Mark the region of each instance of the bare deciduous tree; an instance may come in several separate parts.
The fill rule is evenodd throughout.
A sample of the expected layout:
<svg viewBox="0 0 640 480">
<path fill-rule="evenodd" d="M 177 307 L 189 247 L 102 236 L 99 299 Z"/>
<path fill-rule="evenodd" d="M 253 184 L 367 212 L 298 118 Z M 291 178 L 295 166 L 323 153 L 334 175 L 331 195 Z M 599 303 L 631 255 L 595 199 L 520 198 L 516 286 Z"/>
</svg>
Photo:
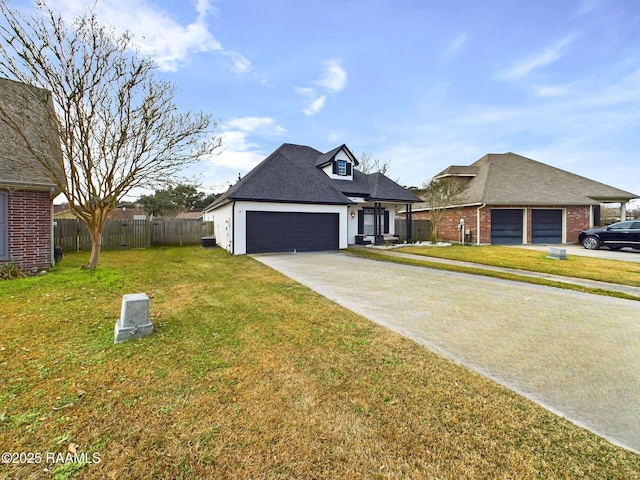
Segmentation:
<svg viewBox="0 0 640 480">
<path fill-rule="evenodd" d="M 360 157 L 359 162 L 357 169 L 366 174 L 379 172 L 384 175 L 388 172 L 390 165 L 390 161 L 382 161 L 377 158 L 373 160 L 370 153 L 363 152 Z"/>
<path fill-rule="evenodd" d="M 129 34 L 116 35 L 114 31 L 100 24 L 92 9 L 69 25 L 48 6 L 46 0 L 37 0 L 36 14 L 26 16 L 8 6 L 6 0 L 0 1 L 0 69 L 0 73 L 14 80 L 48 90 L 52 95 L 47 101 L 58 130 L 56 141 L 50 143 L 50 150 L 62 150 L 60 165 L 51 165 L 50 161 L 55 155 L 37 157 L 67 198 L 74 214 L 87 225 L 92 239 L 92 249 L 87 268 L 95 268 L 99 259 L 102 232 L 109 212 L 122 197 L 137 187 L 154 188 L 167 184 L 187 166 L 216 151 L 220 144 L 220 137 L 212 132 L 217 125 L 207 113 L 180 112 L 174 101 L 175 88 L 171 83 L 155 78 L 157 67 L 151 58 L 140 55 Z M 21 111 L 19 120 L 12 116 L 16 113 L 3 108 L 0 112 L 0 120 L 18 132 L 30 118 L 28 111 Z M 27 147 L 35 153 L 42 150 L 42 146 L 31 143 Z M 25 104 L 34 105 L 38 99 L 26 99 Z"/>
<path fill-rule="evenodd" d="M 433 241 L 437 241 L 438 237 L 438 227 L 447 208 L 452 206 L 455 198 L 464 190 L 465 186 L 458 178 L 452 177 L 435 178 L 435 177 L 424 183 L 419 195 L 424 199 L 428 206 L 430 215 L 431 229 L 431 236 Z"/>
</svg>

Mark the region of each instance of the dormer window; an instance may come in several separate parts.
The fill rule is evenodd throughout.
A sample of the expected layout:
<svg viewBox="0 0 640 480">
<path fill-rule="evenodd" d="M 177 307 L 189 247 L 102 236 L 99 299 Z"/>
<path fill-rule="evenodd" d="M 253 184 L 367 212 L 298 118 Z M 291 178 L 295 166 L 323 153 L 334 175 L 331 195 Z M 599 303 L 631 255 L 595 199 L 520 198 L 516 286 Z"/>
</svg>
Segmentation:
<svg viewBox="0 0 640 480">
<path fill-rule="evenodd" d="M 351 177 L 352 173 L 352 167 L 350 162 L 346 160 L 337 159 L 332 162 L 333 166 L 333 172 L 332 170 L 333 175 L 340 177 Z"/>
<path fill-rule="evenodd" d="M 353 168 L 358 165 L 358 161 L 348 149 L 345 145 L 343 145 L 335 149 L 319 156 L 316 160 L 315 166 L 321 169 L 334 180 L 352 181 L 354 173 Z"/>
</svg>

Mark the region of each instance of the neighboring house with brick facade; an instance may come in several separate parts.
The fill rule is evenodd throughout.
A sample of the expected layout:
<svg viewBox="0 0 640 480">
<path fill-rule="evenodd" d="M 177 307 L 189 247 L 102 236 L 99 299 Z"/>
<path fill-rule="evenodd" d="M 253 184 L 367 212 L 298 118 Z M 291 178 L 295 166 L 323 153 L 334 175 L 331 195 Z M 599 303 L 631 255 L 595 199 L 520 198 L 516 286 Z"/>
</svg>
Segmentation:
<svg viewBox="0 0 640 480">
<path fill-rule="evenodd" d="M 621 218 L 625 216 L 625 206 L 627 202 L 640 196 L 574 174 L 513 153 L 488 154 L 469 166 L 450 166 L 434 178 L 454 177 L 465 184 L 465 188 L 447 208 L 438 228 L 439 240 L 461 241 L 464 230 L 466 242 L 480 244 L 519 244 L 570 243 L 577 242 L 579 231 L 600 224 L 600 205 L 604 203 L 621 203 Z M 413 219 L 430 219 L 430 206 L 423 203 L 413 205 Z"/>
<path fill-rule="evenodd" d="M 52 117 L 53 107 L 50 92 L 7 79 L 0 79 L 0 265 L 9 262 L 17 265 L 26 271 L 50 268 L 53 261 L 53 198 L 60 193 L 52 177 L 61 156 L 56 126 Z M 44 169 L 36 157 L 46 158 L 52 169 Z M 20 135 L 11 125 L 19 129 Z"/>
</svg>

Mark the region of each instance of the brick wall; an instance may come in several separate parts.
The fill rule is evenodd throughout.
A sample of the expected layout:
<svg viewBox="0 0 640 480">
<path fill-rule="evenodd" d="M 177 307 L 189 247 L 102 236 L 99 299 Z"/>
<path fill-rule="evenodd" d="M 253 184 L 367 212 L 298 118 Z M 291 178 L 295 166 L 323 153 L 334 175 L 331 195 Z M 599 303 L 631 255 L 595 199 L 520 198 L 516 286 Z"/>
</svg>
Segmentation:
<svg viewBox="0 0 640 480">
<path fill-rule="evenodd" d="M 465 219 L 465 230 L 471 230 L 471 242 L 476 244 L 477 236 L 477 207 L 466 207 L 446 211 L 442 216 L 438 229 L 438 240 L 455 242 L 460 241 L 458 226 L 461 219 Z M 426 211 L 421 211 L 412 213 L 412 218 L 418 220 L 430 220 L 430 212 Z"/>
<path fill-rule="evenodd" d="M 48 191 L 34 191 L 12 190 L 8 192 L 8 209 L 9 261 L 20 266 L 26 271 L 36 268 L 41 269 L 50 268 L 52 261 L 52 247 L 51 230 L 52 220 L 51 207 L 52 201 Z"/>
<path fill-rule="evenodd" d="M 465 230 L 470 230 L 472 234 L 472 243 L 477 243 L 477 218 L 478 206 L 449 210 L 445 213 L 438 228 L 438 239 L 448 241 L 459 241 L 458 225 L 461 219 L 465 218 Z M 590 227 L 590 206 L 555 206 L 551 205 L 536 207 L 547 209 L 564 209 L 566 221 L 565 229 L 566 243 L 576 242 L 580 231 Z M 485 207 L 480 210 L 480 243 L 488 245 L 491 241 L 491 207 Z M 527 243 L 531 243 L 531 217 L 531 207 L 517 206 L 503 206 L 499 208 L 526 208 L 527 228 Z M 426 211 L 413 212 L 413 219 L 430 220 L 430 212 Z"/>
<path fill-rule="evenodd" d="M 580 231 L 584 229 L 590 228 L 590 208 L 582 206 L 574 206 L 570 207 L 566 207 L 566 237 L 567 242 L 577 242 Z"/>
</svg>

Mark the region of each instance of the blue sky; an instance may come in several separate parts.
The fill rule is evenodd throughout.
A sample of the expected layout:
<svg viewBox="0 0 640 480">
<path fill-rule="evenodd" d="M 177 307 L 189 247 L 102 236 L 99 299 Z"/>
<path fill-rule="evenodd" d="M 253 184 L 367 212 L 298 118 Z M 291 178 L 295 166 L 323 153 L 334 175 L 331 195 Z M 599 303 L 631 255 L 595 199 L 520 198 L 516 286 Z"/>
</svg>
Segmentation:
<svg viewBox="0 0 640 480">
<path fill-rule="evenodd" d="M 418 186 L 451 164 L 468 165 L 488 153 L 514 152 L 640 195 L 640 3 L 636 0 L 543 0 L 527 2 L 501 0 L 467 1 L 390 0 L 346 1 L 322 0 L 98 0 L 96 11 L 104 22 L 134 34 L 143 51 L 156 56 L 161 76 L 177 84 L 179 104 L 187 109 L 209 111 L 219 122 L 225 151 L 198 166 L 203 188 L 222 191 L 284 142 L 308 145 L 324 152 L 345 142 L 357 157 L 364 152 L 390 163 L 389 176 L 404 185 Z M 79 12 L 79 0 L 56 0 L 50 4 L 69 15 Z"/>
</svg>

